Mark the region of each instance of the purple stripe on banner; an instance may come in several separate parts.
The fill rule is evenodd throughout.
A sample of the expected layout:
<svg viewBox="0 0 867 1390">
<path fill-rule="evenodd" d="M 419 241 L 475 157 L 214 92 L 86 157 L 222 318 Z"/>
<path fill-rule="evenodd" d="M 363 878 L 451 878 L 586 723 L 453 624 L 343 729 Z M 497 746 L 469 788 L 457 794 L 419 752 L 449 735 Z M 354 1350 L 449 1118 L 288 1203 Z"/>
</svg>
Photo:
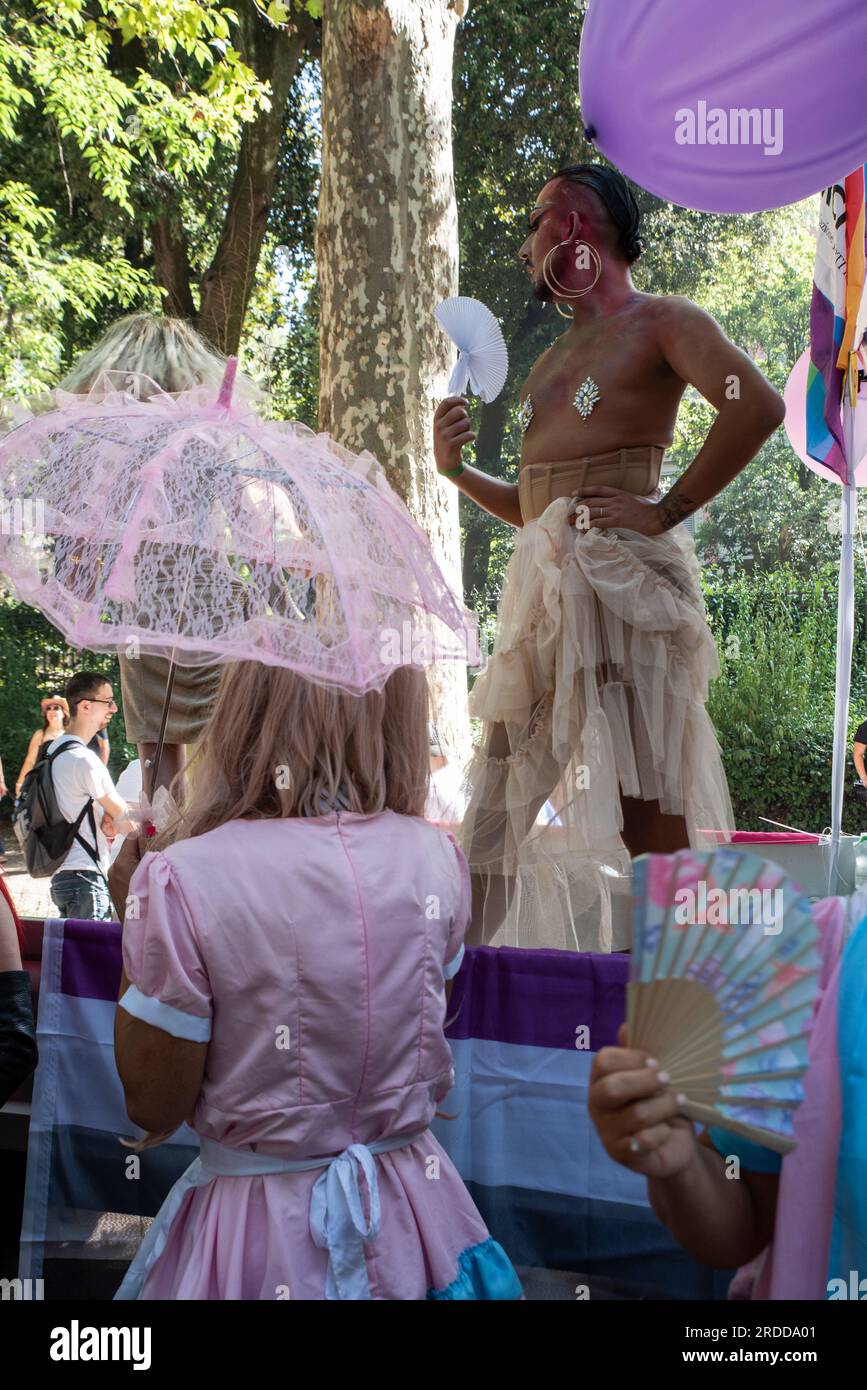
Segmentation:
<svg viewBox="0 0 867 1390">
<path fill-rule="evenodd" d="M 114 922 L 95 922 L 66 920 L 64 932 L 61 971 L 61 993 L 78 997 L 115 1001 L 118 997 L 122 964 L 121 939 L 121 924 Z"/>
<path fill-rule="evenodd" d="M 511 948 L 469 947 L 454 986 L 446 1017 L 452 1020 L 446 1035 L 454 1039 L 476 1038 L 543 1047 L 573 1049 L 576 1045 L 576 1029 L 583 1024 L 589 1028 L 589 1051 L 616 1044 L 616 1033 L 626 1014 L 625 992 L 630 958 L 625 954 L 598 955 L 551 950 L 534 951 Z"/>
</svg>

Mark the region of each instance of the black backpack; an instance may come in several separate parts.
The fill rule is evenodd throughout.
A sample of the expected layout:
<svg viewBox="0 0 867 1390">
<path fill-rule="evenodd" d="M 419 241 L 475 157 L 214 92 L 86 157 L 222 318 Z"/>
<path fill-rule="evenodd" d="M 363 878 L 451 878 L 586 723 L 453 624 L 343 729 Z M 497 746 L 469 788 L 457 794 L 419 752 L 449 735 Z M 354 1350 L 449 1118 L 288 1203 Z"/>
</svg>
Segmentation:
<svg viewBox="0 0 867 1390">
<path fill-rule="evenodd" d="M 75 822 L 66 821 L 60 811 L 53 782 L 52 765 L 56 758 L 70 747 L 72 740 L 63 735 L 63 746 L 45 754 L 27 774 L 17 803 L 15 829 L 24 853 L 28 872 L 34 878 L 50 877 L 60 869 L 74 842 L 78 841 L 94 862 L 96 869 L 101 870 L 96 849 L 97 835 L 92 797 L 88 799 Z M 93 838 L 92 846 L 78 832 L 86 815 Z"/>
</svg>

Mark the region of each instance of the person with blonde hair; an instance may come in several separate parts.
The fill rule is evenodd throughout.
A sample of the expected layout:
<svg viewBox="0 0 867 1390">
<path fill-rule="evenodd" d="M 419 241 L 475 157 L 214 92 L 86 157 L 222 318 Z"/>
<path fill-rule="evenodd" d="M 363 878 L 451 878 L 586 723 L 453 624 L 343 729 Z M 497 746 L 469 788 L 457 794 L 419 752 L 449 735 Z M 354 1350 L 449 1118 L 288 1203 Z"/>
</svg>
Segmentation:
<svg viewBox="0 0 867 1390">
<path fill-rule="evenodd" d="M 136 866 L 136 842 L 127 842 L 109 878 L 123 926 L 124 970 L 116 1019 L 116 1056 L 130 1118 L 154 1143 L 188 1120 L 200 1138 L 202 1151 L 165 1200 L 116 1296 L 122 1299 L 520 1299 L 518 1279 L 503 1249 L 492 1239 L 453 1165 L 428 1127 L 453 1081 L 452 1057 L 443 1032 L 449 982 L 460 967 L 471 907 L 468 869 L 453 838 L 422 818 L 429 778 L 427 683 L 421 669 L 394 669 L 383 690 L 356 696 L 311 682 L 283 668 L 242 661 L 226 667 L 211 720 L 193 760 L 194 797 L 188 795 L 177 823 Z"/>
<path fill-rule="evenodd" d="M 105 373 L 122 373 L 139 378 L 148 378 L 161 390 L 169 394 L 179 393 L 196 385 L 219 387 L 225 371 L 226 359 L 212 348 L 185 320 L 142 312 L 124 316 L 114 322 L 98 342 L 80 357 L 60 384 L 61 389 L 76 394 L 88 394 Z"/>
<path fill-rule="evenodd" d="M 145 398 L 159 390 L 173 396 L 200 385 L 219 389 L 227 363 L 185 320 L 140 312 L 116 320 L 94 347 L 83 355 L 60 384 L 60 389 L 78 395 L 99 394 L 103 380 L 109 389 L 121 386 Z M 121 651 L 119 657 L 124 721 L 128 740 L 137 745 L 143 771 L 143 789 L 152 796 L 149 770 L 156 751 L 169 672 L 168 660 L 149 653 L 133 654 Z M 196 744 L 203 730 L 216 695 L 220 674 L 220 665 L 208 663 L 176 669 L 157 782 L 167 787 L 182 770 L 185 746 Z M 244 388 L 249 395 L 255 390 L 248 382 Z"/>
</svg>

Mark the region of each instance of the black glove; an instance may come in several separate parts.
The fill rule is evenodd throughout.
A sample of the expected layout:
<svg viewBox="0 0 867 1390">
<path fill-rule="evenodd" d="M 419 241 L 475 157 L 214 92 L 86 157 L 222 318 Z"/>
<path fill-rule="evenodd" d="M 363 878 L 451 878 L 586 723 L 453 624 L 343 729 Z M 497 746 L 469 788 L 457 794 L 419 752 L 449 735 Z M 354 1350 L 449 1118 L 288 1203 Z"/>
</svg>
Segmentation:
<svg viewBox="0 0 867 1390">
<path fill-rule="evenodd" d="M 0 971 L 0 1106 L 4 1105 L 9 1098 L 35 1069 L 38 1057 L 31 1001 L 30 977 L 27 971 Z"/>
</svg>

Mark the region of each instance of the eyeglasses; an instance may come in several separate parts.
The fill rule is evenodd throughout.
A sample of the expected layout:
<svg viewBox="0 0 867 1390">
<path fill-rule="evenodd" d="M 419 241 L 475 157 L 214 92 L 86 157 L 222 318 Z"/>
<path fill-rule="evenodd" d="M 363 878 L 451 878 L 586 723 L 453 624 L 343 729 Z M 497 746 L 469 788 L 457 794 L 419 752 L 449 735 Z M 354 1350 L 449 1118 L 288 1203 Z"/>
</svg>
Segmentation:
<svg viewBox="0 0 867 1390">
<path fill-rule="evenodd" d="M 103 703 L 116 709 L 119 708 L 113 698 L 109 699 L 90 697 L 83 697 L 91 703 Z M 83 704 L 84 700 L 81 701 Z"/>
<path fill-rule="evenodd" d="M 63 713 L 64 711 L 62 706 L 49 704 L 44 707 L 45 712 L 59 712 Z"/>
</svg>

